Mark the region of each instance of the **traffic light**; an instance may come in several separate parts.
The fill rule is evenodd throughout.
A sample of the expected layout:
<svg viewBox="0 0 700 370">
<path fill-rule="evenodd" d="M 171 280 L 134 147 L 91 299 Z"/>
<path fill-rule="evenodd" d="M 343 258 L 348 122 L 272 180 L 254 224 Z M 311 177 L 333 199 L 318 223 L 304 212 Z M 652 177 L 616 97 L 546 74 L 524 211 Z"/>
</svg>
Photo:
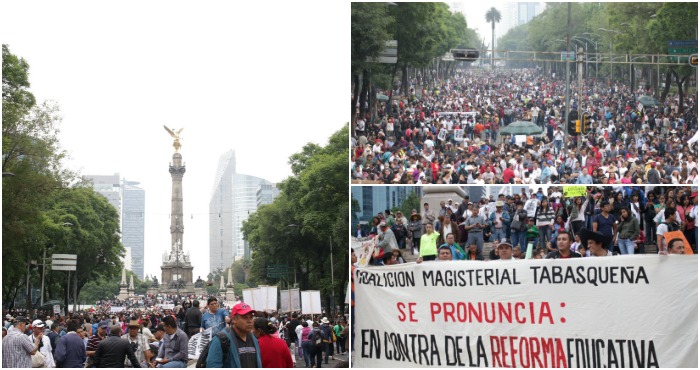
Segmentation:
<svg viewBox="0 0 700 370">
<path fill-rule="evenodd" d="M 691 54 L 689 58 L 689 62 L 690 66 L 697 67 L 698 63 L 698 54 Z"/>
<path fill-rule="evenodd" d="M 460 60 L 465 61 L 472 62 L 478 59 L 479 57 L 479 51 L 474 49 L 452 49 L 451 52 L 455 60 Z"/>
<path fill-rule="evenodd" d="M 577 134 L 581 132 L 581 122 L 580 120 L 576 120 L 576 132 Z"/>
<path fill-rule="evenodd" d="M 584 112 L 582 116 L 582 123 L 581 132 L 585 135 L 587 135 L 590 129 L 591 117 L 589 112 Z"/>
<path fill-rule="evenodd" d="M 578 114 L 577 110 L 571 110 L 568 117 L 567 124 L 567 133 L 570 135 L 575 135 L 577 134 L 577 130 Z"/>
</svg>

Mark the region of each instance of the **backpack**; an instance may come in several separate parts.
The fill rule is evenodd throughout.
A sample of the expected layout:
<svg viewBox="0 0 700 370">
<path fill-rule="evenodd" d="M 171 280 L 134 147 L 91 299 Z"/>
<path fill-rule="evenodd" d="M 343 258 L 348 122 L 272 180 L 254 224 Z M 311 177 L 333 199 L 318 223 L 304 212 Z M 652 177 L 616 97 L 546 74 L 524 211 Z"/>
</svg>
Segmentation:
<svg viewBox="0 0 700 370">
<path fill-rule="evenodd" d="M 323 337 L 320 329 L 315 329 L 313 332 L 312 342 L 316 348 L 322 348 L 323 344 Z"/>
<path fill-rule="evenodd" d="M 216 333 L 216 335 L 219 339 L 222 347 L 223 357 L 223 361 L 224 367 L 227 367 L 227 358 L 229 353 L 230 347 L 230 342 L 227 335 L 222 331 Z M 212 341 L 210 341 L 204 348 L 201 353 L 196 363 L 196 368 L 206 368 L 206 362 Z"/>
</svg>

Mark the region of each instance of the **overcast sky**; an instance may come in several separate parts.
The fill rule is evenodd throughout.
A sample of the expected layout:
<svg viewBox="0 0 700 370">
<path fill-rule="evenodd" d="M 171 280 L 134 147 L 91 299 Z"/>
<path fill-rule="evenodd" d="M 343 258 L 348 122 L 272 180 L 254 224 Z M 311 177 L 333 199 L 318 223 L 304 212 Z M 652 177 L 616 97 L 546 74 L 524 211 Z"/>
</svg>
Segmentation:
<svg viewBox="0 0 700 370">
<path fill-rule="evenodd" d="M 170 248 L 170 213 L 171 179 L 168 168 L 173 152 L 172 139 L 162 127 L 183 128 L 181 153 L 187 170 L 183 178 L 185 226 L 183 246 L 192 256 L 195 277 L 208 274 L 208 206 L 219 157 L 230 149 L 236 150 L 237 172 L 278 182 L 292 174 L 286 160 L 309 141 L 325 146 L 330 135 L 348 122 L 350 51 L 350 4 L 342 1 L 305 2 L 164 1 L 16 1 L 1 2 L 0 38 L 12 53 L 26 59 L 30 66 L 31 89 L 38 101 L 53 100 L 60 105 L 62 117 L 60 141 L 72 158 L 65 165 L 84 174 L 118 175 L 131 181 L 138 181 L 146 193 L 145 273 L 160 276 L 161 254 Z"/>
</svg>

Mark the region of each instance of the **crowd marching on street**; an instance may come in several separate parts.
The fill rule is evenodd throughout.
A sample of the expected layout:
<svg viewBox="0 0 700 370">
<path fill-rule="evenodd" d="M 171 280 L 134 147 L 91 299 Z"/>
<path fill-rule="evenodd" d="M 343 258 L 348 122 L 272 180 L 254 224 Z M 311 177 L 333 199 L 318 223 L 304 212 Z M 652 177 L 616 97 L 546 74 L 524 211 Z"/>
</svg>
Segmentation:
<svg viewBox="0 0 700 370">
<path fill-rule="evenodd" d="M 341 358 L 337 360 L 334 356 L 345 354 L 349 326 L 344 316 L 338 315 L 331 319 L 296 313 L 257 312 L 244 302 L 235 303 L 230 309 L 224 307 L 217 297 L 195 296 L 182 297 L 165 295 L 145 295 L 124 301 L 115 299 L 100 301 L 93 307 L 77 312 L 69 312 L 67 316 L 37 311 L 15 310 L 4 312 L 2 365 L 7 368 L 42 367 L 52 368 L 89 367 L 103 368 L 124 367 L 149 367 L 178 368 L 201 366 L 212 367 L 256 367 L 271 368 L 328 366 L 330 357 L 336 367 L 348 367 L 348 361 Z M 190 338 L 211 328 L 211 341 L 198 359 L 191 359 L 189 354 Z"/>
<path fill-rule="evenodd" d="M 530 69 L 501 71 L 477 70 L 458 72 L 455 77 L 444 80 L 433 88 L 421 88 L 420 78 L 409 80 L 408 94 L 404 96 L 394 90 L 389 112 L 383 102 L 376 109 L 366 106 L 366 114 L 357 116 L 353 125 L 351 170 L 353 182 L 395 184 L 692 184 L 698 185 L 698 133 L 696 96 L 690 94 L 679 101 L 679 95 L 670 94 L 658 104 L 642 104 L 638 99 L 651 92 L 616 82 L 610 83 L 587 78 L 580 101 L 576 83 L 572 83 L 570 101 L 572 110 L 591 113 L 590 129 L 585 137 L 566 135 L 565 82 Z M 517 121 L 528 121 L 540 128 L 541 135 L 501 135 L 509 124 Z"/>
<path fill-rule="evenodd" d="M 376 245 L 370 263 L 374 265 L 405 263 L 411 256 L 418 255 L 417 262 L 446 259 L 453 260 L 495 260 L 501 258 L 524 259 L 529 248 L 532 258 L 564 258 L 647 253 L 647 245 L 658 254 L 686 254 L 683 238 L 697 255 L 697 190 L 689 187 L 639 187 L 629 186 L 601 187 L 587 186 L 585 196 L 565 196 L 561 187 L 549 186 L 546 190 L 523 187 L 520 193 L 511 195 L 499 194 L 497 199 L 471 199 L 466 195 L 459 203 L 449 199 L 440 202 L 440 209 L 432 210 L 426 202 L 421 213 L 414 209 L 407 218 L 399 212 L 394 215 L 388 210 L 373 217 L 367 231 L 359 227 L 354 236 L 365 239 L 375 239 Z M 482 254 L 484 243 L 493 243 L 493 248 L 487 256 Z M 682 237 L 666 240 L 665 233 L 675 231 Z M 502 248 L 508 250 L 506 255 L 500 254 Z"/>
</svg>

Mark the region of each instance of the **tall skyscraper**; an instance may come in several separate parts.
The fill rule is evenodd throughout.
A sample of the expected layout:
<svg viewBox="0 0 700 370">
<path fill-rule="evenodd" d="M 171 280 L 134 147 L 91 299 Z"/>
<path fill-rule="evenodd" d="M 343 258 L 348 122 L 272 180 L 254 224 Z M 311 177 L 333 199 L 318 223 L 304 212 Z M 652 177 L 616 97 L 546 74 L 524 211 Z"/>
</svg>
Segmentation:
<svg viewBox="0 0 700 370">
<path fill-rule="evenodd" d="M 364 186 L 360 187 L 351 187 L 352 198 L 357 201 L 360 208 L 360 212 L 356 214 L 359 221 L 370 221 L 377 213 L 400 206 L 410 193 L 416 193 L 419 197 L 422 196 L 421 187 L 413 186 L 409 187 L 403 186 Z"/>
<path fill-rule="evenodd" d="M 234 259 L 239 259 L 250 255 L 249 245 L 244 239 L 241 229 L 243 221 L 247 220 L 250 215 L 257 210 L 258 200 L 257 192 L 259 187 L 263 185 L 268 186 L 272 184 L 268 181 L 254 176 L 239 174 L 234 175 L 233 200 L 233 206 L 234 224 L 233 235 Z"/>
<path fill-rule="evenodd" d="M 256 195 L 257 197 L 257 205 L 258 207 L 264 204 L 269 204 L 279 195 L 280 191 L 277 187 L 275 183 L 265 183 L 267 184 L 262 184 L 258 187 Z"/>
<path fill-rule="evenodd" d="M 120 218 L 121 236 L 121 241 L 125 248 L 124 267 L 136 273 L 139 279 L 144 279 L 144 267 L 143 263 L 145 243 L 145 192 L 142 188 L 138 187 L 139 183 L 134 181 L 120 180 L 120 175 L 117 173 L 113 175 L 86 175 L 85 177 L 92 182 L 95 191 L 105 197 L 116 210 Z"/>
<path fill-rule="evenodd" d="M 125 247 L 130 249 L 130 268 L 142 281 L 144 278 L 144 247 L 145 225 L 145 191 L 138 186 L 140 182 L 128 181 L 125 179 L 122 184 L 122 243 Z"/>
<path fill-rule="evenodd" d="M 236 171 L 235 151 L 230 150 L 220 157 L 209 207 L 210 245 L 209 249 L 210 265 L 210 271 L 214 271 L 218 269 L 225 269 L 229 267 L 233 260 L 233 253 L 234 249 L 233 244 L 234 219 L 233 204 L 233 181 Z"/>
</svg>

